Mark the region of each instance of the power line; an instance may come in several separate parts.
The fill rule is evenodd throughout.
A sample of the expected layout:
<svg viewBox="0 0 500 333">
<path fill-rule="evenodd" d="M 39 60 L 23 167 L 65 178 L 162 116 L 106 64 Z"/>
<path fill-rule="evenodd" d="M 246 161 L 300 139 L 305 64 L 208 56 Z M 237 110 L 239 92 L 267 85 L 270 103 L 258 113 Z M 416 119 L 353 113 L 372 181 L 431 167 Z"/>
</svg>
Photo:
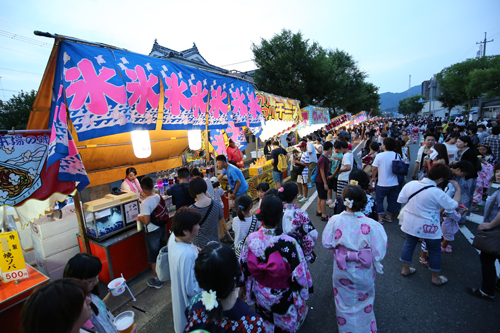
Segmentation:
<svg viewBox="0 0 500 333">
<path fill-rule="evenodd" d="M 22 71 L 16 70 L 0 67 L 0 69 L 16 72 L 23 73 L 38 75 L 43 75 L 43 74 L 31 72 L 26 71 Z"/>
<path fill-rule="evenodd" d="M 3 92 L 4 100 L 6 100 L 5 94 L 2 83 L 1 82 L 1 76 L 0 79 L 0 88 Z"/>
<path fill-rule="evenodd" d="M 476 45 L 472 45 L 469 49 L 469 50 L 464 53 L 460 58 L 461 61 L 468 53 L 470 53 L 471 50 L 475 47 L 476 47 Z"/>
<path fill-rule="evenodd" d="M 1 46 L 0 47 L 0 48 L 11 51 L 16 52 L 27 55 L 32 56 L 34 55 L 26 52 L 25 52 L 13 49 L 8 48 Z"/>
<path fill-rule="evenodd" d="M 0 89 L 1 90 L 3 91 L 14 92 L 20 93 L 22 91 L 18 91 L 6 89 Z"/>
<path fill-rule="evenodd" d="M 249 59 L 251 60 L 248 60 L 236 63 L 229 64 L 220 66 L 218 67 L 225 67 L 238 64 L 244 63 L 252 61 L 254 61 L 254 59 Z"/>
<path fill-rule="evenodd" d="M 2 30 L 0 30 L 0 36 L 9 38 L 24 42 L 30 44 L 47 48 L 52 48 L 52 46 L 48 43 L 41 42 L 37 40 L 26 37 L 16 34 L 12 33 Z"/>
</svg>

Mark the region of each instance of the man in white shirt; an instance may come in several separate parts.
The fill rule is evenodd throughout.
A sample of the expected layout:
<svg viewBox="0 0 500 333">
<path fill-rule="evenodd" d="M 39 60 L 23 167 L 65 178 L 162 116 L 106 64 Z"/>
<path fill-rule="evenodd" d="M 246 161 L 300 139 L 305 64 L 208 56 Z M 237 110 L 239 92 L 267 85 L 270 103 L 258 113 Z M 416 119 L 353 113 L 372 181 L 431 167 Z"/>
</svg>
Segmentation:
<svg viewBox="0 0 500 333">
<path fill-rule="evenodd" d="M 397 202 L 397 198 L 399 194 L 399 184 L 397 175 L 392 172 L 392 162 L 396 159 L 398 154 L 394 152 L 396 145 L 396 139 L 388 137 L 384 139 L 383 148 L 384 152 L 377 154 L 372 165 L 372 183 L 376 181 L 378 176 L 378 182 L 376 186 L 376 201 L 379 223 L 384 225 L 384 222 L 392 222 L 392 216 L 398 214 L 400 206 Z M 387 213 L 384 217 L 384 198 L 387 197 Z"/>
<path fill-rule="evenodd" d="M 449 159 L 449 161 L 451 161 L 455 160 L 458 149 L 456 146 L 456 143 L 460 135 L 458 132 L 452 132 L 444 143 L 445 147 L 446 146 Z"/>
<path fill-rule="evenodd" d="M 339 174 L 337 184 L 337 199 L 341 198 L 343 188 L 348 184 L 350 172 L 352 171 L 352 169 L 354 158 L 352 152 L 348 151 L 348 143 L 341 141 L 337 141 L 337 147 L 339 147 L 341 152 L 343 155 L 342 163 L 339 170 Z"/>
<path fill-rule="evenodd" d="M 317 155 L 313 140 L 311 135 L 307 135 L 307 152 L 309 153 L 309 157 L 308 174 L 309 188 L 311 188 L 314 186 L 311 180 L 311 176 L 315 169 L 316 169 L 317 163 Z"/>
</svg>

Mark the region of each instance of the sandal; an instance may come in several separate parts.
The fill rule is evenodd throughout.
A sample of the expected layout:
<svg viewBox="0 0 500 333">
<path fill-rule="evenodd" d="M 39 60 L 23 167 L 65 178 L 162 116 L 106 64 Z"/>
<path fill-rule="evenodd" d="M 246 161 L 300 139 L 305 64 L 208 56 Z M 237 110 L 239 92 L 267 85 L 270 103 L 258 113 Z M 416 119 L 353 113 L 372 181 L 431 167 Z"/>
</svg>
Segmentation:
<svg viewBox="0 0 500 333">
<path fill-rule="evenodd" d="M 327 222 L 328 221 L 330 217 L 328 215 L 324 217 L 321 217 L 321 221 L 326 221 Z"/>
<path fill-rule="evenodd" d="M 449 281 L 446 277 L 442 276 L 439 276 L 440 282 L 441 283 L 436 283 L 432 282 L 434 285 L 439 286 L 440 286 L 448 282 Z"/>
<path fill-rule="evenodd" d="M 393 221 L 391 216 L 390 218 L 386 215 L 385 217 L 384 215 L 382 219 L 386 222 L 392 223 Z"/>
<path fill-rule="evenodd" d="M 321 215 L 322 217 L 322 213 L 320 212 L 316 212 L 316 216 L 320 217 Z"/>
<path fill-rule="evenodd" d="M 441 252 L 448 253 L 452 253 L 452 248 L 449 246 L 446 248 L 441 247 Z"/>
<path fill-rule="evenodd" d="M 420 264 L 425 267 L 428 268 L 429 266 L 428 261 L 425 259 L 421 257 L 419 259 Z"/>
<path fill-rule="evenodd" d="M 406 277 L 410 275 L 415 273 L 416 271 L 416 269 L 412 267 L 409 268 L 409 272 L 410 273 L 406 274 L 401 273 L 401 276 L 402 274 L 405 278 Z"/>
</svg>

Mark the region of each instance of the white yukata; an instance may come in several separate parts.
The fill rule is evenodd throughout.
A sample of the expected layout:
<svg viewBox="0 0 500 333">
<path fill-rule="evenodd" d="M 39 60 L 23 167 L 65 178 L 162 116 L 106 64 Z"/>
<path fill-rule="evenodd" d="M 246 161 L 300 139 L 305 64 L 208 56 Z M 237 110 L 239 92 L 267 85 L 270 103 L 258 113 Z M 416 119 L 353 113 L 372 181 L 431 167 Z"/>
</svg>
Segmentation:
<svg viewBox="0 0 500 333">
<path fill-rule="evenodd" d="M 175 332 L 179 333 L 183 332 L 187 321 L 185 311 L 191 300 L 197 293 L 202 292 L 195 277 L 194 269 L 195 261 L 198 255 L 198 251 L 194 245 L 176 241 L 174 233 L 169 237 L 168 246 L 168 257 L 171 282 L 172 306 L 173 310 L 174 326 Z"/>
<path fill-rule="evenodd" d="M 387 236 L 381 224 L 359 212 L 351 213 L 345 211 L 332 217 L 323 231 L 322 243 L 325 248 L 333 252 L 342 249 L 356 252 L 353 257 L 357 257 L 361 250 L 370 252 L 366 266 L 361 261 L 345 261 L 346 269 L 341 268 L 337 259 L 334 260 L 333 281 L 338 327 L 340 332 L 377 332 L 377 327 L 373 307 L 375 295 L 375 280 L 376 272 L 383 274 L 381 260 L 385 257 L 387 248 Z"/>
</svg>

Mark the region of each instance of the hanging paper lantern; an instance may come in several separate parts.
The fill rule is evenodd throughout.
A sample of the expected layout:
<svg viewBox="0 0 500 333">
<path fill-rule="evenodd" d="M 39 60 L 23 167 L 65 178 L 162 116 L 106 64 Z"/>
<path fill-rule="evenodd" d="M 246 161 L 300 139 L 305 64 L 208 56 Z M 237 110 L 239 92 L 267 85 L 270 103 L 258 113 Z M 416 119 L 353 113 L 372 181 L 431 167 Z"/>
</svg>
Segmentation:
<svg viewBox="0 0 500 333">
<path fill-rule="evenodd" d="M 197 150 L 201 149 L 202 144 L 201 135 L 201 130 L 188 130 L 188 138 L 189 148 L 192 150 Z"/>
<path fill-rule="evenodd" d="M 135 130 L 131 132 L 133 148 L 135 156 L 139 158 L 148 158 L 151 154 L 151 144 L 148 130 Z"/>
</svg>

